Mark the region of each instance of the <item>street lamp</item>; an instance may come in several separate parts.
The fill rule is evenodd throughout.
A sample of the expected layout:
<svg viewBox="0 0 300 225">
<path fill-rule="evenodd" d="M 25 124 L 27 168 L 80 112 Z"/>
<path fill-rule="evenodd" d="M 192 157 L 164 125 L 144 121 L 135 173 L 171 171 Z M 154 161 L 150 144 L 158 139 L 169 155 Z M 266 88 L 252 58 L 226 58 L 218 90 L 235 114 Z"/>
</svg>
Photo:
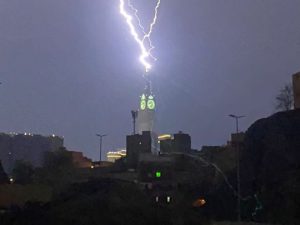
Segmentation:
<svg viewBox="0 0 300 225">
<path fill-rule="evenodd" d="M 241 202 L 240 187 L 240 166 L 239 145 L 238 141 L 237 139 L 236 147 L 237 157 L 236 155 L 237 165 L 237 216 L 238 221 L 241 221 L 241 213 L 240 206 Z M 234 118 L 236 122 L 236 133 L 238 136 L 239 132 L 239 126 L 238 128 L 239 123 L 239 119 L 244 117 L 246 116 L 239 116 L 232 114 L 230 114 L 229 117 Z"/>
<path fill-rule="evenodd" d="M 97 135 L 100 139 L 100 159 L 99 163 L 101 163 L 102 148 L 102 138 L 108 135 L 106 134 L 96 134 L 96 137 Z"/>
<path fill-rule="evenodd" d="M 244 117 L 246 116 L 239 116 L 232 114 L 230 114 L 229 117 L 231 117 L 235 119 L 236 121 L 236 133 L 239 133 L 239 126 L 238 128 L 239 122 L 238 124 L 239 119 Z"/>
</svg>

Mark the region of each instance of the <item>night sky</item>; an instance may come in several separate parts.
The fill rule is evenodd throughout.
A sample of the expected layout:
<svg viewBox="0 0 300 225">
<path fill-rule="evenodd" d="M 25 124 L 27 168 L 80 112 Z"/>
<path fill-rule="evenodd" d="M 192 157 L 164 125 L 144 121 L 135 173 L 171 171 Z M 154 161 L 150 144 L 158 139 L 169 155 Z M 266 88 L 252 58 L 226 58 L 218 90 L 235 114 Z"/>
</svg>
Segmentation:
<svg viewBox="0 0 300 225">
<path fill-rule="evenodd" d="M 0 0 L 0 88 L 0 132 L 28 132 L 46 135 L 53 134 L 64 136 L 66 147 L 71 150 L 83 151 L 89 158 L 98 159 L 99 140 L 95 133 L 108 133 L 103 146 L 105 151 L 125 146 L 125 136 L 133 131 L 130 110 L 138 108 L 138 97 L 144 88 L 143 69 L 138 60 L 139 50 L 129 33 L 128 28 L 119 12 L 119 0 Z M 152 71 L 153 86 L 157 101 L 157 119 L 160 133 L 174 133 L 181 130 L 190 134 L 194 148 L 200 149 L 202 145 L 220 145 L 225 144 L 234 128 L 234 121 L 227 115 L 233 113 L 247 116 L 241 120 L 241 129 L 245 130 L 256 120 L 274 113 L 274 99 L 280 88 L 291 80 L 291 75 L 300 70 L 300 0 L 162 0 L 158 21 L 153 34 L 153 42 L 156 47 L 153 53 L 158 59 Z M 132 0 L 141 10 L 144 22 L 147 23 L 155 4 L 154 0 Z"/>
</svg>

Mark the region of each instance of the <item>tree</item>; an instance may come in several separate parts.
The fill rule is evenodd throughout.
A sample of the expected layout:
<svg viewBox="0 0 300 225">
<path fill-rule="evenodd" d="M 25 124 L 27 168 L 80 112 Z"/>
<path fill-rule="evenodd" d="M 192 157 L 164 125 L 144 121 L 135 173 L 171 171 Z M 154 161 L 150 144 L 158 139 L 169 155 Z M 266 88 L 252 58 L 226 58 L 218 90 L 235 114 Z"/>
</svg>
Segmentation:
<svg viewBox="0 0 300 225">
<path fill-rule="evenodd" d="M 64 148 L 61 148 L 55 151 L 45 153 L 44 158 L 43 167 L 36 170 L 37 183 L 42 183 L 50 186 L 59 190 L 70 184 L 74 181 L 77 174 L 75 166 L 73 164 L 72 157 L 71 153 Z"/>
<path fill-rule="evenodd" d="M 276 109 L 282 111 L 287 111 L 293 109 L 293 105 L 294 101 L 293 91 L 292 84 L 286 84 L 280 91 L 278 95 L 276 97 Z"/>
<path fill-rule="evenodd" d="M 21 160 L 17 160 L 14 165 L 13 172 L 12 170 L 14 180 L 16 183 L 23 184 L 28 184 L 32 182 L 33 180 L 34 170 L 33 165 L 29 162 L 28 162 Z"/>
</svg>

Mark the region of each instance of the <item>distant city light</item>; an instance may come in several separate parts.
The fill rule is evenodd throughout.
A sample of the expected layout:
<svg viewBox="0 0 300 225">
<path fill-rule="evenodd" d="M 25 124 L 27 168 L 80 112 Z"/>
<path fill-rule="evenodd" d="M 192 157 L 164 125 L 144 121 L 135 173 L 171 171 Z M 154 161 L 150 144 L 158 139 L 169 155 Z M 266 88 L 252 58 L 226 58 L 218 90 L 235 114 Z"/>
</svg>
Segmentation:
<svg viewBox="0 0 300 225">
<path fill-rule="evenodd" d="M 169 196 L 167 196 L 167 203 L 170 203 L 171 201 L 171 197 Z"/>
<path fill-rule="evenodd" d="M 114 161 L 117 160 L 121 158 L 126 157 L 126 149 L 121 149 L 117 151 L 111 151 L 107 153 L 107 157 L 108 161 L 112 162 L 116 162 Z"/>
<path fill-rule="evenodd" d="M 200 198 L 196 200 L 193 204 L 194 207 L 201 207 L 206 204 L 206 200 L 204 198 Z"/>
<path fill-rule="evenodd" d="M 159 135 L 158 138 L 159 141 L 164 140 L 172 139 L 172 135 L 168 134 L 161 134 L 163 135 Z"/>
</svg>

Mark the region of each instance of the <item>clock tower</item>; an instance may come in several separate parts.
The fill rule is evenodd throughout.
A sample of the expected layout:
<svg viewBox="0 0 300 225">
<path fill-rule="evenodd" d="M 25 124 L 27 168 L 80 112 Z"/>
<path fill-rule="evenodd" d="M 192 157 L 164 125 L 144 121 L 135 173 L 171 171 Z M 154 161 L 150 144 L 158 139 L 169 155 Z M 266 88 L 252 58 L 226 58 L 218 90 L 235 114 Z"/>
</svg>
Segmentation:
<svg viewBox="0 0 300 225">
<path fill-rule="evenodd" d="M 140 100 L 138 113 L 137 120 L 137 130 L 140 135 L 144 131 L 148 131 L 152 132 L 154 128 L 155 115 L 155 111 L 156 107 L 155 97 L 152 92 L 151 86 L 151 82 L 147 80 L 147 82 L 144 90 L 141 96 L 140 95 Z"/>
</svg>

